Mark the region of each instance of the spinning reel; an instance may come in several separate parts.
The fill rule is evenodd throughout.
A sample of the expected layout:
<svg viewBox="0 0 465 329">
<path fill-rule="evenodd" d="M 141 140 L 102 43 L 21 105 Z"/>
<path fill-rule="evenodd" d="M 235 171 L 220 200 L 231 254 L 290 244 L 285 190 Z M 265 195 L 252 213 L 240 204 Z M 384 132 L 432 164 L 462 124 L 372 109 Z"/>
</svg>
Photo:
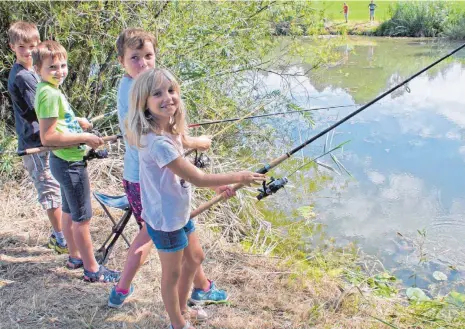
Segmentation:
<svg viewBox="0 0 465 329">
<path fill-rule="evenodd" d="M 108 157 L 108 150 L 106 149 L 97 150 L 97 151 L 93 149 L 90 149 L 88 153 L 84 156 L 84 161 L 88 161 L 94 159 L 103 159 Z"/>
<path fill-rule="evenodd" d="M 207 167 L 210 166 L 211 162 L 210 158 L 206 155 L 207 154 L 201 153 L 199 154 L 197 150 L 195 150 L 195 156 L 193 162 L 193 163 L 197 168 L 202 169 Z"/>
<path fill-rule="evenodd" d="M 266 197 L 275 193 L 280 189 L 284 187 L 288 182 L 288 179 L 285 177 L 277 179 L 271 177 L 269 183 L 263 182 L 262 188 L 258 189 L 259 193 L 261 194 L 257 195 L 257 199 L 260 200 Z"/>
<path fill-rule="evenodd" d="M 103 159 L 108 157 L 108 150 L 106 149 L 101 149 L 96 151 L 95 149 L 90 149 L 86 155 L 84 157 L 84 161 L 88 161 L 94 159 Z M 102 137 L 102 135 L 98 130 L 94 129 L 89 132 L 99 137 Z"/>
</svg>

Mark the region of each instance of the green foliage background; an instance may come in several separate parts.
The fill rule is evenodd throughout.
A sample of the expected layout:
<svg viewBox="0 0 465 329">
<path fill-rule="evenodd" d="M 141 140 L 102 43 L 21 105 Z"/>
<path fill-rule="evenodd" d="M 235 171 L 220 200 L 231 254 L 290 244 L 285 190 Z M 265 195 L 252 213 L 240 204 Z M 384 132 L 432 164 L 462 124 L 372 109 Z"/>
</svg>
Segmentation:
<svg viewBox="0 0 465 329">
<path fill-rule="evenodd" d="M 273 52 L 279 40 L 274 33 L 276 24 L 286 18 L 296 17 L 305 11 L 305 18 L 299 21 L 300 26 L 309 26 L 320 19 L 312 17 L 311 3 L 266 1 L 234 2 L 212 1 L 162 1 L 156 2 L 134 1 L 87 1 L 1 2 L 0 3 L 0 32 L 4 37 L 0 39 L 0 118 L 10 129 L 14 123 L 7 88 L 8 74 L 15 58 L 9 48 L 6 33 L 11 23 L 17 20 L 27 20 L 37 24 L 42 40 L 55 39 L 65 46 L 68 52 L 70 72 L 62 88 L 77 115 L 91 117 L 113 110 L 116 106 L 116 89 L 123 72 L 117 61 L 115 46 L 116 38 L 123 29 L 130 27 L 141 27 L 156 34 L 158 41 L 157 65 L 171 70 L 183 84 L 183 97 L 187 105 L 189 119 L 193 121 L 242 115 L 249 112 L 264 97 L 269 97 L 270 93 L 259 86 L 256 80 L 256 73 L 263 71 L 270 75 L 270 67 L 286 67 L 282 62 L 286 52 L 292 51 L 295 45 L 292 40 L 286 49 L 279 53 Z M 114 116 L 113 124 L 105 126 L 108 134 L 116 133 L 116 120 Z M 15 148 L 10 144 L 1 146 L 3 150 Z M 315 58 L 316 63 L 322 59 Z"/>
</svg>

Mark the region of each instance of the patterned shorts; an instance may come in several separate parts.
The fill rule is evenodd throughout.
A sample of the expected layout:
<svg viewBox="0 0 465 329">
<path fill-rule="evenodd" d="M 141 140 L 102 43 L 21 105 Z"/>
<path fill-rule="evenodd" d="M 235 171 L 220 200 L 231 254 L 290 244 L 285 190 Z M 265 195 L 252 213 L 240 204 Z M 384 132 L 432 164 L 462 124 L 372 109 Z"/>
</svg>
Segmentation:
<svg viewBox="0 0 465 329">
<path fill-rule="evenodd" d="M 129 204 L 133 212 L 135 218 L 138 224 L 140 224 L 144 223 L 144 221 L 141 216 L 142 212 L 141 196 L 140 189 L 140 184 L 138 183 L 131 182 L 123 179 L 123 184 L 124 190 L 128 199 Z"/>
<path fill-rule="evenodd" d="M 26 155 L 22 157 L 24 167 L 28 172 L 33 182 L 38 194 L 38 200 L 44 210 L 47 210 L 61 207 L 61 199 L 60 186 L 51 173 L 49 163 L 49 152 L 43 152 L 36 154 Z"/>
</svg>

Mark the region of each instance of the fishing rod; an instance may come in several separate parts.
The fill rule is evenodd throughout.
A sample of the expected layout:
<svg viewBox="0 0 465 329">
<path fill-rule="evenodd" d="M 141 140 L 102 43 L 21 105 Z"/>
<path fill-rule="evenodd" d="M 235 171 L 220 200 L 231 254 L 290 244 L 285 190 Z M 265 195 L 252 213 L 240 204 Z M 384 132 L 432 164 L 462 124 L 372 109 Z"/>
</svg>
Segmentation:
<svg viewBox="0 0 465 329">
<path fill-rule="evenodd" d="M 251 116 L 254 113 L 262 109 L 267 105 L 268 105 L 274 101 L 275 100 L 272 100 L 265 104 L 262 104 L 258 106 L 244 116 L 235 120 L 240 122 Z M 211 138 L 212 139 L 220 135 L 230 128 L 236 124 L 237 123 L 232 123 L 213 135 Z M 198 160 L 197 152 L 198 151 L 194 148 L 185 152 L 183 155 L 185 157 L 193 153 L 194 152 L 196 152 L 194 163 L 198 163 L 197 158 Z"/>
<path fill-rule="evenodd" d="M 258 189 L 259 193 L 256 198 L 260 201 L 262 199 L 277 192 L 277 191 L 285 186 L 288 182 L 290 177 L 297 173 L 300 170 L 314 162 L 320 165 L 322 165 L 316 161 L 321 158 L 328 154 L 330 154 L 334 151 L 341 148 L 346 144 L 351 141 L 346 141 L 334 147 L 320 155 L 301 165 L 296 169 L 289 174 L 281 178 L 275 179 L 274 177 L 270 177 L 270 181 L 268 182 L 263 181 L 262 187 Z M 328 166 L 324 165 L 327 169 Z"/>
<path fill-rule="evenodd" d="M 318 110 L 327 109 L 341 108 L 348 107 L 352 107 L 355 105 L 344 105 L 324 107 L 310 109 L 306 109 L 291 111 L 276 112 L 265 114 L 252 116 L 251 114 L 265 107 L 263 106 L 258 107 L 246 115 L 242 117 L 219 120 L 208 122 L 191 124 L 187 126 L 190 128 L 196 128 L 205 125 L 217 124 L 222 123 L 239 121 L 239 122 L 250 119 L 266 117 L 278 115 L 292 114 L 310 111 L 314 111 Z M 205 168 L 208 164 L 210 162 L 208 157 L 202 153 L 198 154 L 197 150 L 192 149 L 185 152 L 183 156 L 187 156 L 191 154 L 195 151 L 195 155 L 194 164 L 199 168 Z M 236 124 L 237 123 L 232 123 L 213 135 L 212 138 L 216 137 Z"/>
<path fill-rule="evenodd" d="M 354 105 L 340 105 L 338 106 L 333 106 L 314 108 L 306 109 L 291 111 L 276 112 L 265 114 L 252 116 L 248 116 L 240 118 L 233 118 L 221 120 L 211 121 L 199 123 L 189 124 L 188 127 L 191 128 L 195 128 L 206 125 L 216 124 L 228 122 L 232 122 L 241 120 L 245 120 L 266 117 L 278 115 L 282 115 L 300 113 L 304 112 L 321 110 L 338 108 L 351 107 L 356 106 Z"/>
<path fill-rule="evenodd" d="M 274 159 L 268 164 L 265 165 L 255 172 L 265 174 L 289 158 L 294 154 L 337 127 L 364 110 L 412 80 L 418 76 L 436 65 L 454 54 L 465 47 L 465 43 L 449 53 L 421 70 L 395 86 L 374 99 L 357 110 L 351 113 L 327 128 L 288 152 Z M 191 213 L 189 218 L 194 218 L 217 203 L 225 199 L 225 193 L 223 192 L 201 205 Z M 244 184 L 238 183 L 231 187 L 235 191 L 245 186 Z"/>
<path fill-rule="evenodd" d="M 85 144 L 72 144 L 74 145 L 60 146 L 44 146 L 22 150 L 19 150 L 17 153 L 18 156 L 22 156 L 27 155 L 34 154 L 47 151 L 51 151 L 65 148 L 76 147 L 80 146 Z M 103 141 L 106 142 L 114 142 L 117 140 L 122 138 L 122 135 L 113 135 L 111 136 L 106 136 L 102 137 Z"/>
<path fill-rule="evenodd" d="M 115 110 L 102 114 L 90 119 L 87 119 L 93 124 L 95 122 L 104 118 L 106 118 L 118 112 L 116 111 L 118 110 Z"/>
</svg>

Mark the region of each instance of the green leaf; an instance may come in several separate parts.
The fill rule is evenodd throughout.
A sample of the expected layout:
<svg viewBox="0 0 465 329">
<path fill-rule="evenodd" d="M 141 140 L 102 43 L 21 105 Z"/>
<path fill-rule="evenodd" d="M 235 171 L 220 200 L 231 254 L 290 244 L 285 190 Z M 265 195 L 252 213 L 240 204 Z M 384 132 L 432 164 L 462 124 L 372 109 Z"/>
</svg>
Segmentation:
<svg viewBox="0 0 465 329">
<path fill-rule="evenodd" d="M 455 291 L 451 291 L 453 292 L 450 292 L 446 299 L 446 301 L 450 303 L 460 307 L 464 305 L 465 303 L 465 294 L 462 294 Z"/>
<path fill-rule="evenodd" d="M 442 272 L 438 271 L 435 271 L 433 274 L 433 276 L 436 280 L 441 281 L 447 281 L 447 275 Z"/>
<path fill-rule="evenodd" d="M 411 287 L 406 290 L 406 294 L 409 300 L 418 301 L 427 301 L 431 299 L 419 288 L 415 287 Z"/>
<path fill-rule="evenodd" d="M 304 206 L 297 209 L 297 210 L 299 214 L 300 215 L 306 219 L 312 219 L 316 217 L 316 215 L 313 211 L 313 207 L 311 206 Z"/>
</svg>

